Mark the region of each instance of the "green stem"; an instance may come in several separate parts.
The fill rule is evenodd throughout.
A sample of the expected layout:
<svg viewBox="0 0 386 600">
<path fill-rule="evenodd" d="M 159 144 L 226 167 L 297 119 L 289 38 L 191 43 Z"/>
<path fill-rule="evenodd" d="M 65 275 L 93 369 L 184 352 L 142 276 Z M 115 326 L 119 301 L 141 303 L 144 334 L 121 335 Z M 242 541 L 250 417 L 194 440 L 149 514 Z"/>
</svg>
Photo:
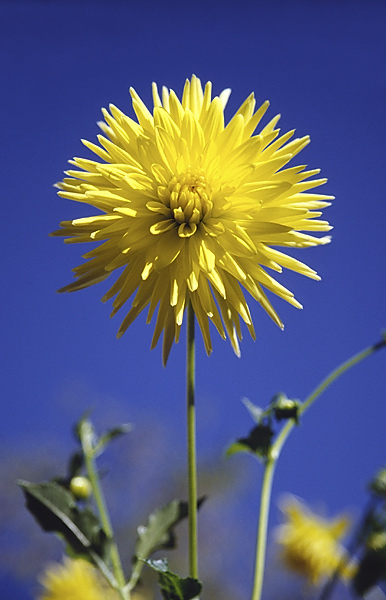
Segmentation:
<svg viewBox="0 0 386 600">
<path fill-rule="evenodd" d="M 283 428 L 271 448 L 265 466 L 260 503 L 260 511 L 258 527 L 258 534 L 256 548 L 256 553 L 254 583 L 251 600 L 261 600 L 265 561 L 269 510 L 273 477 L 276 464 L 284 444 L 292 430 L 296 424 L 294 420 L 290 420 Z M 386 336 L 381 341 L 365 349 L 352 357 L 333 370 L 315 389 L 306 399 L 299 410 L 299 416 L 303 414 L 326 389 L 338 378 L 351 368 L 378 350 L 386 345 Z"/>
<path fill-rule="evenodd" d="M 189 539 L 189 572 L 191 577 L 198 578 L 198 553 L 197 530 L 197 477 L 196 454 L 195 395 L 195 315 L 190 302 L 188 306 L 187 329 L 187 435 L 187 451 L 188 473 L 188 517 Z"/>
<path fill-rule="evenodd" d="M 252 595 L 252 600 L 260 600 L 262 591 L 265 562 L 266 547 L 268 523 L 273 477 L 276 463 L 276 459 L 272 458 L 268 458 L 265 464 L 260 501 L 260 511 L 257 538 L 256 551 L 254 583 Z"/>
<path fill-rule="evenodd" d="M 89 426 L 86 420 L 82 425 L 82 430 L 80 435 L 87 472 L 89 478 L 93 489 L 93 496 L 100 516 L 102 527 L 109 541 L 110 547 L 110 558 L 113 571 L 118 586 L 117 590 L 122 600 L 129 600 L 130 597 L 124 589 L 126 582 L 117 546 L 114 540 L 114 535 L 102 488 L 100 482 L 95 460 L 94 449 L 92 443 L 92 435 L 89 430 Z"/>
<path fill-rule="evenodd" d="M 356 354 L 344 362 L 330 373 L 314 390 L 306 399 L 299 410 L 299 416 L 301 416 L 328 387 L 338 378 L 351 368 L 378 350 L 386 345 L 386 338 L 380 342 L 369 347 Z M 292 430 L 296 425 L 295 421 L 290 420 L 282 430 L 276 440 L 272 448 L 272 452 L 276 454 L 278 458 L 285 442 Z"/>
</svg>

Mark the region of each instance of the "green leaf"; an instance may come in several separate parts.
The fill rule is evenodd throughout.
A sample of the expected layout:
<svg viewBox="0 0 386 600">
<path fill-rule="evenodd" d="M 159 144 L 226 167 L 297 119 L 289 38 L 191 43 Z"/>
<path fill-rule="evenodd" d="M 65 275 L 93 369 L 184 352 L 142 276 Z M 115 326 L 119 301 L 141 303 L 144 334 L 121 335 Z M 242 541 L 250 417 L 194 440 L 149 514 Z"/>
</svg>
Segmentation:
<svg viewBox="0 0 386 600">
<path fill-rule="evenodd" d="M 181 501 L 175 499 L 171 502 L 151 513 L 146 525 L 140 525 L 137 530 L 138 536 L 135 547 L 134 566 L 130 581 L 130 589 L 133 589 L 138 581 L 144 565 L 144 561 L 152 554 L 158 550 L 163 549 L 173 549 L 176 545 L 176 536 L 173 528 L 182 520 L 188 517 L 188 507 L 187 502 Z M 200 507 L 205 498 L 201 498 L 198 502 L 198 507 Z"/>
<path fill-rule="evenodd" d="M 174 500 L 153 512 L 149 517 L 147 525 L 140 525 L 137 530 L 138 532 L 138 538 L 135 549 L 135 554 L 137 558 L 146 559 L 157 550 L 167 548 L 175 548 L 175 536 L 173 528 L 178 522 L 187 517 L 188 513 L 187 503 L 182 501 Z"/>
<path fill-rule="evenodd" d="M 118 437 L 129 432 L 132 428 L 131 424 L 121 424 L 106 431 L 99 436 L 98 437 L 91 421 L 86 416 L 81 418 L 79 422 L 76 424 L 75 429 L 76 434 L 81 443 L 83 451 L 87 454 L 92 455 L 95 457 L 102 454 L 109 442 Z"/>
<path fill-rule="evenodd" d="M 176 574 L 169 570 L 167 561 L 164 559 L 153 561 L 149 560 L 145 562 L 159 574 L 159 582 L 161 589 L 162 597 L 166 600 L 191 600 L 200 594 L 202 587 L 201 583 L 197 580 L 191 577 L 185 578 L 181 578 Z"/>
<path fill-rule="evenodd" d="M 100 454 L 104 450 L 108 443 L 114 439 L 131 431 L 133 426 L 129 423 L 125 423 L 115 427 L 108 430 L 101 435 L 99 439 L 97 444 L 96 451 Z"/>
<path fill-rule="evenodd" d="M 108 544 L 106 535 L 100 526 L 98 519 L 89 508 L 80 510 L 72 493 L 62 486 L 55 482 L 39 483 L 32 483 L 25 481 L 18 482 L 25 495 L 27 507 L 44 531 L 57 533 L 64 538 L 72 555 L 88 558 L 95 562 L 95 555 L 102 558 L 106 555 Z"/>
<path fill-rule="evenodd" d="M 270 426 L 266 424 L 259 424 L 251 430 L 247 438 L 240 438 L 231 444 L 227 450 L 225 455 L 229 456 L 241 452 L 251 453 L 259 458 L 263 460 L 267 457 L 271 444 L 272 439 L 274 432 Z"/>
</svg>

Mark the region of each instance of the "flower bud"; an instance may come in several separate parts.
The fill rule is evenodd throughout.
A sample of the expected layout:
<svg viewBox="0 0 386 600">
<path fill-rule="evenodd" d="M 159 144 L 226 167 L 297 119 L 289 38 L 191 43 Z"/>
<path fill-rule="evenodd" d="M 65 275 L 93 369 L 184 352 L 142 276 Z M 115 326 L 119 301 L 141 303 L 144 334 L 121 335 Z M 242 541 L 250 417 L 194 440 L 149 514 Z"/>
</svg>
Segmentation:
<svg viewBox="0 0 386 600">
<path fill-rule="evenodd" d="M 279 421 L 285 419 L 294 419 L 297 424 L 298 422 L 298 414 L 300 402 L 297 400 L 290 399 L 284 394 L 277 394 L 274 399 L 273 403 L 273 407 L 275 418 Z"/>
<path fill-rule="evenodd" d="M 75 476 L 70 482 L 70 489 L 76 498 L 83 500 L 87 499 L 91 496 L 92 492 L 92 487 L 91 483 L 87 477 L 81 476 Z"/>
</svg>

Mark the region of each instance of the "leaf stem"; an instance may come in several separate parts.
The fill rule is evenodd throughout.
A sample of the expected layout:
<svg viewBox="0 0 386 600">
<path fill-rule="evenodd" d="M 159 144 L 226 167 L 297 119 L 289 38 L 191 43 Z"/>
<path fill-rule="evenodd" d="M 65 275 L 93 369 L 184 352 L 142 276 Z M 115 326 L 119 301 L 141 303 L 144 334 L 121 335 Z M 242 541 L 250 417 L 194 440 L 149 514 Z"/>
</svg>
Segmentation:
<svg viewBox="0 0 386 600">
<path fill-rule="evenodd" d="M 254 583 L 251 600 L 260 600 L 262 591 L 265 562 L 268 521 L 273 477 L 276 464 L 284 444 L 292 430 L 296 426 L 295 420 L 289 420 L 277 437 L 274 443 L 271 447 L 265 465 L 261 495 L 260 500 L 260 513 L 259 518 L 256 551 Z M 365 349 L 351 357 L 336 368 L 325 378 L 321 382 L 306 399 L 299 410 L 299 416 L 303 414 L 326 389 L 336 380 L 347 371 L 360 362 L 381 348 L 386 346 L 386 335 L 381 341 Z"/>
<path fill-rule="evenodd" d="M 90 425 L 86 420 L 82 422 L 80 432 L 80 437 L 88 476 L 92 486 L 94 499 L 100 516 L 102 527 L 109 541 L 110 547 L 110 558 L 112 567 L 118 587 L 118 591 L 122 600 L 129 600 L 130 596 L 124 589 L 126 582 L 117 546 L 114 540 L 114 535 L 109 514 L 100 481 L 96 465 L 94 448 L 92 441 L 92 433 Z"/>
<path fill-rule="evenodd" d="M 196 453 L 196 430 L 195 407 L 195 316 L 190 301 L 188 306 L 187 329 L 187 369 L 186 373 L 187 379 L 187 455 L 188 477 L 188 517 L 189 539 L 189 568 L 190 576 L 197 579 L 198 577 L 198 558 L 197 525 L 197 476 Z"/>
</svg>

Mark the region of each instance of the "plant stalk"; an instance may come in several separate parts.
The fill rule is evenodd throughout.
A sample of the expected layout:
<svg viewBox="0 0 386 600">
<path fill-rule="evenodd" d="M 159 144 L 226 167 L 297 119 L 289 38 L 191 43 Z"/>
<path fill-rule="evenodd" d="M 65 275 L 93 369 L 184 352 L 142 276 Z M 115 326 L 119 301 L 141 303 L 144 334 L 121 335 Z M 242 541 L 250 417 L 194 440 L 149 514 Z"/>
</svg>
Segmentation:
<svg viewBox="0 0 386 600">
<path fill-rule="evenodd" d="M 260 510 L 257 537 L 254 582 L 251 600 L 260 600 L 262 592 L 264 574 L 268 523 L 273 477 L 276 464 L 276 459 L 270 456 L 265 462 L 262 487 L 260 499 Z"/>
<path fill-rule="evenodd" d="M 187 369 L 186 373 L 187 377 L 187 455 L 188 477 L 188 518 L 189 540 L 189 572 L 191 577 L 198 579 L 198 550 L 197 517 L 197 470 L 196 447 L 196 429 L 195 406 L 195 317 L 193 309 L 189 301 L 188 309 L 187 326 Z"/>
<path fill-rule="evenodd" d="M 126 582 L 117 546 L 114 540 L 114 535 L 109 514 L 100 481 L 95 461 L 94 450 L 90 441 L 90 435 L 81 435 L 81 440 L 87 473 L 91 483 L 94 497 L 101 521 L 102 527 L 110 543 L 110 557 L 112 569 L 118 586 L 117 590 L 122 600 L 130 600 L 130 593 L 124 590 Z M 82 425 L 87 428 L 87 422 Z"/>
<path fill-rule="evenodd" d="M 292 430 L 296 426 L 295 420 L 290 419 L 280 432 L 270 450 L 265 466 L 260 502 L 260 509 L 256 549 L 256 553 L 254 583 L 251 600 L 261 600 L 264 572 L 269 511 L 273 477 L 276 464 L 284 444 Z M 381 341 L 361 351 L 344 362 L 330 373 L 315 389 L 306 399 L 299 410 L 299 416 L 303 414 L 326 389 L 336 380 L 347 371 L 360 362 L 381 348 L 386 346 L 386 335 Z"/>
</svg>

